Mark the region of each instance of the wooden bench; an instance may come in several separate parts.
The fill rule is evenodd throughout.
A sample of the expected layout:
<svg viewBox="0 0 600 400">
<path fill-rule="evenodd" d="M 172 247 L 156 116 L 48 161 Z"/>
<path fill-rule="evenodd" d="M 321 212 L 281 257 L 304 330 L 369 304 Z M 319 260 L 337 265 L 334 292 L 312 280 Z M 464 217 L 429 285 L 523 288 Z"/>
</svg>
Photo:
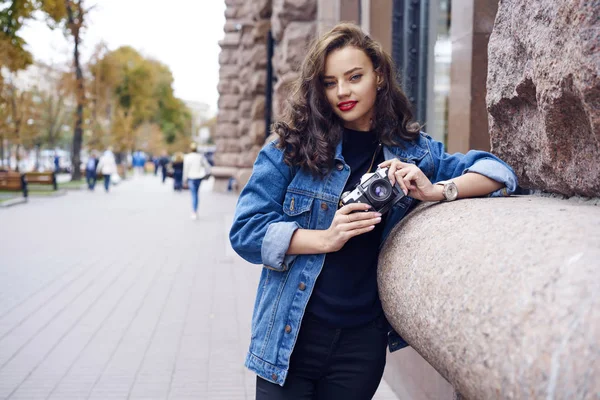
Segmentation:
<svg viewBox="0 0 600 400">
<path fill-rule="evenodd" d="M 27 186 L 27 182 L 24 176 L 18 172 L 10 171 L 0 171 L 0 190 L 5 191 L 22 191 L 24 197 L 28 196 Z"/>
<path fill-rule="evenodd" d="M 25 178 L 28 184 L 32 184 L 51 185 L 53 186 L 53 190 L 58 190 L 58 184 L 57 186 L 56 176 L 55 172 L 25 172 Z"/>
</svg>

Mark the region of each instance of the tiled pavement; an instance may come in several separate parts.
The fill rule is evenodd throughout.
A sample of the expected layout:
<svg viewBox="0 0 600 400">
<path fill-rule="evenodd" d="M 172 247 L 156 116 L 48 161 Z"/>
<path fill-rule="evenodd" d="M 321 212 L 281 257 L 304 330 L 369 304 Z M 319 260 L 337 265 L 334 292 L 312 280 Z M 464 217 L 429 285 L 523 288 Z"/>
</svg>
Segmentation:
<svg viewBox="0 0 600 400">
<path fill-rule="evenodd" d="M 107 195 L 99 188 L 93 193 L 82 191 L 55 198 L 32 198 L 29 203 L 0 210 L 0 399 L 253 399 L 255 376 L 242 366 L 248 344 L 251 313 L 260 268 L 238 258 L 228 245 L 227 234 L 236 200 L 235 196 L 210 192 L 210 182 L 202 187 L 200 219 L 196 221 L 189 220 L 189 193 L 174 193 L 168 184 L 161 185 L 158 178 L 147 176 L 126 181 Z M 374 398 L 380 400 L 397 399 L 387 385 L 383 382 Z"/>
</svg>

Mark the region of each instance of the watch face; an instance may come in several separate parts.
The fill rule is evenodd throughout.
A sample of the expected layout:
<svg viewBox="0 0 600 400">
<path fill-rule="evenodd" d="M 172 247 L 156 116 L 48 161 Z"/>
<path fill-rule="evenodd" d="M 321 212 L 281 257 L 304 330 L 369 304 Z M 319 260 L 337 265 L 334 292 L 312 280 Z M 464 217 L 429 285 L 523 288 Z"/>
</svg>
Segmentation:
<svg viewBox="0 0 600 400">
<path fill-rule="evenodd" d="M 443 194 L 447 201 L 452 201 L 456 199 L 458 195 L 458 192 L 456 184 L 452 182 L 450 182 L 444 185 L 444 187 Z"/>
</svg>

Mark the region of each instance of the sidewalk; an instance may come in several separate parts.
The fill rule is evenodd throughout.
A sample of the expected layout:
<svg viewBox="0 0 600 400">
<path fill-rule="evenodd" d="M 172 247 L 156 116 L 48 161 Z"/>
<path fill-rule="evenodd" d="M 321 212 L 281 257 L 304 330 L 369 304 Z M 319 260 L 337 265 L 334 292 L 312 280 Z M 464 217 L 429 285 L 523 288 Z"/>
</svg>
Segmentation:
<svg viewBox="0 0 600 400">
<path fill-rule="evenodd" d="M 248 345 L 251 314 L 260 267 L 246 263 L 230 249 L 227 236 L 236 200 L 236 196 L 214 193 L 203 183 L 199 220 L 189 220 L 189 193 L 173 193 L 170 180 L 163 186 L 158 177 L 146 176 L 126 181 L 107 194 L 99 186 L 95 192 L 71 192 L 65 197 L 33 199 L 27 204 L 0 210 L 1 237 L 0 270 L 0 399 L 253 399 L 255 376 L 242 366 Z M 397 399 L 383 382 L 375 398 L 379 400 Z"/>
</svg>

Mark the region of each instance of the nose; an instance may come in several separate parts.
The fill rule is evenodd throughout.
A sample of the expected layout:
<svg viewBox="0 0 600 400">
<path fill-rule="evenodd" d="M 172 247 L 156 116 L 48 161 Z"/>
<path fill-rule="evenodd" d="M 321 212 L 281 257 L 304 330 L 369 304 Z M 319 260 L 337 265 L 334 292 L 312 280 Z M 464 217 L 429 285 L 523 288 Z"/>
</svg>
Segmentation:
<svg viewBox="0 0 600 400">
<path fill-rule="evenodd" d="M 337 93 L 338 98 L 342 99 L 343 98 L 348 97 L 350 94 L 349 86 L 344 82 L 339 82 L 337 88 L 338 88 Z"/>
</svg>

